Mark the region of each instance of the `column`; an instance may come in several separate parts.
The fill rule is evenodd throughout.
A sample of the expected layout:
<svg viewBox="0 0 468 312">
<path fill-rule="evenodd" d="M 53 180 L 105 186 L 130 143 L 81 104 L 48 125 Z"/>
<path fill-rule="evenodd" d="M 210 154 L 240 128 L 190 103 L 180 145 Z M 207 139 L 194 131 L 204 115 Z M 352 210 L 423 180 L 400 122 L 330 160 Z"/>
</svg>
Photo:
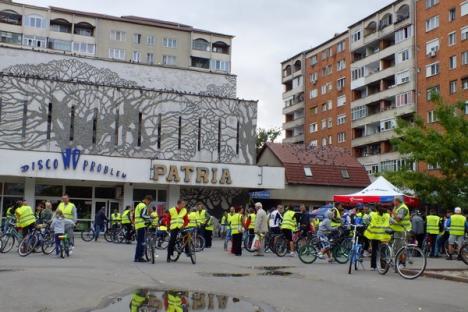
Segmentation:
<svg viewBox="0 0 468 312">
<path fill-rule="evenodd" d="M 121 210 L 123 211 L 124 210 L 126 206 L 132 206 L 133 208 L 133 190 L 134 188 L 132 183 L 126 183 L 124 184 L 123 195 L 123 206 Z"/>
<path fill-rule="evenodd" d="M 169 185 L 168 190 L 168 197 L 167 201 L 168 205 L 167 207 L 170 208 L 175 206 L 177 202 L 177 201 L 180 197 L 180 186 L 176 185 Z"/>
<path fill-rule="evenodd" d="M 25 185 L 24 198 L 33 209 L 35 209 L 35 178 L 31 178 L 27 177 L 26 179 L 25 177 Z"/>
</svg>

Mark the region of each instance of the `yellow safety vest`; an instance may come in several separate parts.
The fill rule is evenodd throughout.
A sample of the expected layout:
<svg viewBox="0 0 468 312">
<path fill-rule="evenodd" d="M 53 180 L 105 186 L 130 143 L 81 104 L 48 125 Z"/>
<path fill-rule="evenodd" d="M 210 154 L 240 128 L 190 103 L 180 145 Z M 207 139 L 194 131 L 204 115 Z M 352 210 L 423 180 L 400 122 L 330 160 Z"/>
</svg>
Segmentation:
<svg viewBox="0 0 468 312">
<path fill-rule="evenodd" d="M 198 212 L 191 212 L 188 214 L 189 222 L 186 228 L 193 228 L 198 227 L 198 220 L 199 216 Z"/>
<path fill-rule="evenodd" d="M 332 220 L 341 220 L 341 215 L 338 209 L 334 207 L 334 208 L 331 209 L 331 212 L 335 212 L 334 211 L 337 213 L 334 213 L 335 217 L 331 219 L 331 221 L 330 225 L 333 227 L 338 227 L 342 225 L 342 223 L 340 222 L 336 222 Z"/>
<path fill-rule="evenodd" d="M 405 209 L 407 212 L 403 220 L 400 220 L 399 222 L 390 225 L 391 229 L 397 232 L 409 231 L 413 228 L 412 227 L 410 219 L 410 215 L 408 207 L 405 204 L 401 204 L 400 206 L 395 209 L 394 210 L 394 216 L 398 215 L 400 209 Z"/>
<path fill-rule="evenodd" d="M 143 305 L 147 298 L 136 293 L 132 295 L 132 299 L 130 303 L 131 311 L 132 312 L 138 312 L 140 307 Z"/>
<path fill-rule="evenodd" d="M 226 224 L 228 229 L 232 229 L 231 222 L 231 218 L 232 218 L 234 214 L 230 215 L 232 214 L 228 214 L 227 217 L 226 222 L 228 223 Z"/>
<path fill-rule="evenodd" d="M 435 215 L 428 215 L 426 218 L 426 232 L 429 234 L 439 234 L 440 230 L 439 227 L 440 221 L 440 217 Z"/>
<path fill-rule="evenodd" d="M 121 222 L 121 217 L 120 213 L 115 213 L 111 214 L 111 224 L 113 225 L 117 224 Z"/>
<path fill-rule="evenodd" d="M 449 231 L 450 235 L 463 236 L 465 233 L 465 229 L 466 217 L 462 215 L 458 214 L 455 214 L 450 217 L 450 229 Z"/>
<path fill-rule="evenodd" d="M 12 217 L 13 217 L 13 212 L 12 214 L 13 207 L 9 207 L 6 212 L 6 216 L 7 218 Z"/>
<path fill-rule="evenodd" d="M 123 224 L 127 224 L 131 223 L 130 216 L 130 210 L 126 209 L 127 210 L 124 210 L 121 216 L 121 223 Z"/>
<path fill-rule="evenodd" d="M 63 214 L 65 219 L 73 220 L 74 218 L 73 212 L 74 204 L 70 202 L 69 203 L 65 205 L 66 204 L 62 202 L 58 205 L 57 210 L 62 211 Z"/>
<path fill-rule="evenodd" d="M 168 307 L 167 311 L 170 312 L 183 312 L 182 302 L 182 298 L 180 296 L 176 295 L 168 294 Z"/>
<path fill-rule="evenodd" d="M 213 219 L 210 215 L 208 222 L 207 220 L 207 226 L 206 224 L 205 230 L 209 231 L 213 231 L 214 229 L 214 224 Z"/>
<path fill-rule="evenodd" d="M 283 220 L 281 224 L 281 229 L 286 229 L 294 231 L 296 228 L 296 221 L 294 217 L 295 216 L 295 212 L 291 210 L 287 210 L 289 211 L 286 211 L 283 217 Z"/>
<path fill-rule="evenodd" d="M 152 227 L 154 228 L 158 228 L 159 224 L 159 216 L 157 212 L 152 212 L 150 215 L 150 216 L 152 220 Z"/>
<path fill-rule="evenodd" d="M 206 210 L 204 209 L 198 212 L 198 224 L 200 225 L 204 225 L 206 221 Z"/>
<path fill-rule="evenodd" d="M 255 229 L 256 215 L 255 213 L 251 213 L 250 215 L 249 213 L 250 219 L 249 229 Z"/>
<path fill-rule="evenodd" d="M 225 215 L 223 215 L 220 222 L 221 225 L 226 225 L 227 223 L 227 216 Z"/>
<path fill-rule="evenodd" d="M 371 220 L 369 225 L 364 233 L 365 237 L 371 240 L 388 241 L 391 239 L 391 235 L 385 232 L 390 228 L 390 216 L 387 212 L 381 215 L 377 212 L 371 212 L 370 216 Z"/>
<path fill-rule="evenodd" d="M 187 212 L 186 208 L 182 208 L 179 213 L 175 207 L 173 207 L 169 209 L 170 216 L 171 216 L 170 226 L 170 230 L 182 228 L 184 224 L 184 218 L 187 214 Z"/>
<path fill-rule="evenodd" d="M 141 202 L 136 206 L 135 211 L 135 229 L 137 230 L 146 227 L 144 218 L 140 217 L 145 208 L 146 210 L 146 204 L 142 202 Z"/>
<path fill-rule="evenodd" d="M 238 213 L 236 213 L 232 215 L 229 220 L 231 229 L 231 234 L 238 234 L 242 232 L 242 215 Z"/>
<path fill-rule="evenodd" d="M 36 222 L 36 219 L 33 212 L 32 207 L 25 205 L 22 206 L 16 209 L 16 216 L 17 214 L 16 225 L 17 227 L 22 228 L 26 227 Z"/>
</svg>

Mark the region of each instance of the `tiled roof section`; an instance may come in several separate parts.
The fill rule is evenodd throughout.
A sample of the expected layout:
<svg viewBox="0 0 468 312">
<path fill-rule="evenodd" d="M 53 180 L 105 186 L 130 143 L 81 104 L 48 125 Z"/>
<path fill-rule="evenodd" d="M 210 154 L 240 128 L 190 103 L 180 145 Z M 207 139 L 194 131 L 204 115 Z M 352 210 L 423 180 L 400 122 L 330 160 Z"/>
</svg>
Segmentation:
<svg viewBox="0 0 468 312">
<path fill-rule="evenodd" d="M 320 147 L 307 147 L 303 145 L 292 144 L 267 143 L 267 147 L 276 155 L 285 168 L 287 184 L 294 184 L 328 185 L 348 187 L 366 187 L 370 182 L 367 172 L 361 164 L 352 156 L 348 150 L 342 148 L 330 146 Z M 312 177 L 305 176 L 304 167 L 310 167 L 312 171 Z M 344 178 L 341 171 L 346 169 L 350 178 Z"/>
</svg>

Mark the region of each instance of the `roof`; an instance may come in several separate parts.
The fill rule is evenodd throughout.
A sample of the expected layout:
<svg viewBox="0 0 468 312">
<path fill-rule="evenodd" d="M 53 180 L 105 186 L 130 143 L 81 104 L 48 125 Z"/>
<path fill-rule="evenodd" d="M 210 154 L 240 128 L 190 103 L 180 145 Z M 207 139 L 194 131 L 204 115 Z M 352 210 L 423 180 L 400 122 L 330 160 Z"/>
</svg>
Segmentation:
<svg viewBox="0 0 468 312">
<path fill-rule="evenodd" d="M 365 17 L 355 22 L 349 26 L 347 27 L 350 28 L 351 28 L 372 17 L 386 10 L 399 3 L 403 1 L 404 0 L 397 0 L 393 1 L 387 5 L 378 10 L 373 12 Z"/>
<path fill-rule="evenodd" d="M 331 146 L 317 147 L 308 147 L 301 144 L 269 143 L 265 144 L 264 149 L 269 148 L 285 168 L 286 180 L 288 184 L 297 184 L 320 185 L 350 187 L 364 187 L 370 184 L 369 177 L 366 170 L 348 150 L 343 148 Z M 312 176 L 306 176 L 304 170 L 306 167 L 311 168 Z M 342 177 L 342 170 L 348 170 L 349 178 Z"/>
</svg>

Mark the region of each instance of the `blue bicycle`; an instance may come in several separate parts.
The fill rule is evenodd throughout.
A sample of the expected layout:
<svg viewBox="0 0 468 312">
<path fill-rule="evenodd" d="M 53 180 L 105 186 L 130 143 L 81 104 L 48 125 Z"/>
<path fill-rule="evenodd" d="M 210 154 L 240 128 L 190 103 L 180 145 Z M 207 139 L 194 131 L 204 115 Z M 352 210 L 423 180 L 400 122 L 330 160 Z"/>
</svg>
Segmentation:
<svg viewBox="0 0 468 312">
<path fill-rule="evenodd" d="M 350 225 L 353 229 L 353 234 L 351 251 L 350 249 L 349 253 L 349 263 L 348 274 L 351 274 L 353 265 L 355 270 L 358 270 L 358 267 L 359 263 L 362 267 L 363 265 L 363 255 L 362 257 L 363 249 L 362 245 L 359 241 L 358 229 L 362 229 L 364 225 L 356 224 L 352 224 Z"/>
</svg>

